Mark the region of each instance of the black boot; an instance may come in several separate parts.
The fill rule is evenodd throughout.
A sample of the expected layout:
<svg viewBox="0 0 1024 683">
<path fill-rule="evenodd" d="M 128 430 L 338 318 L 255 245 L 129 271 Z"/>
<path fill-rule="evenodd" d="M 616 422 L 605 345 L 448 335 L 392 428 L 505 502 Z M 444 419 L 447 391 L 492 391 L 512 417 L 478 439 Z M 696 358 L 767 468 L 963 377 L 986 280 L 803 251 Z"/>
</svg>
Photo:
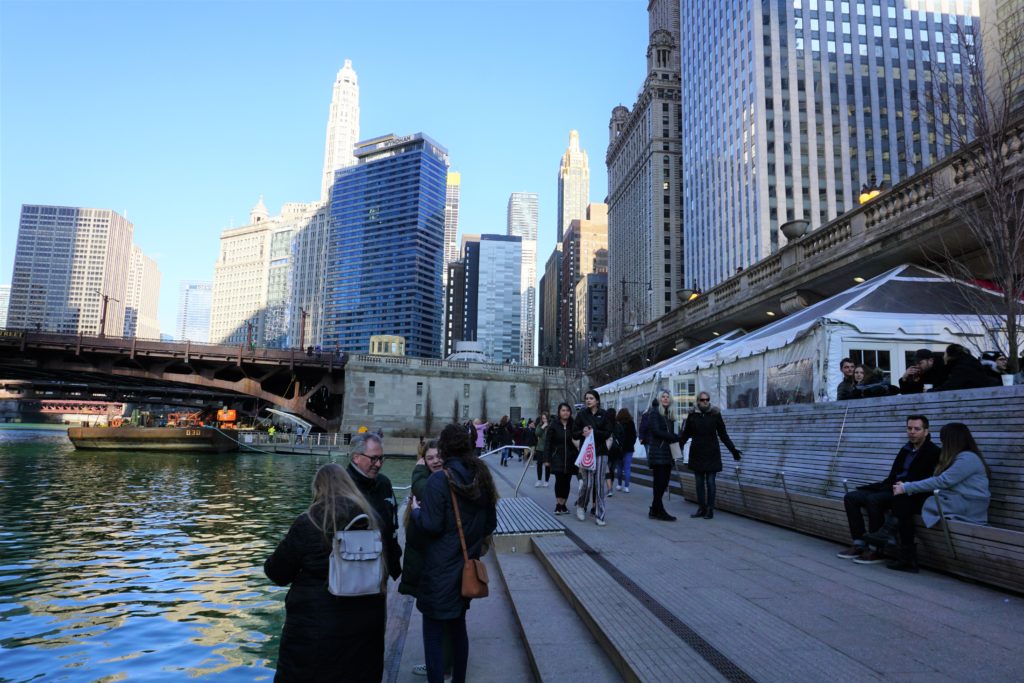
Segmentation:
<svg viewBox="0 0 1024 683">
<path fill-rule="evenodd" d="M 887 563 L 887 568 L 895 570 L 913 573 L 918 573 L 919 569 L 917 564 L 916 545 L 912 544 L 899 547 L 899 556 L 897 560 Z"/>
<path fill-rule="evenodd" d="M 713 519 L 714 515 L 714 512 L 712 507 L 708 507 L 708 508 L 703 518 L 706 519 Z"/>
<path fill-rule="evenodd" d="M 706 509 L 703 507 L 699 507 L 696 512 L 690 515 L 691 518 L 699 518 L 703 517 L 706 513 Z"/>
<path fill-rule="evenodd" d="M 898 526 L 898 518 L 894 515 L 888 515 L 883 524 L 877 531 L 867 533 L 863 535 L 864 540 L 878 548 L 884 548 L 887 544 L 891 544 L 895 542 L 895 536 Z"/>
</svg>

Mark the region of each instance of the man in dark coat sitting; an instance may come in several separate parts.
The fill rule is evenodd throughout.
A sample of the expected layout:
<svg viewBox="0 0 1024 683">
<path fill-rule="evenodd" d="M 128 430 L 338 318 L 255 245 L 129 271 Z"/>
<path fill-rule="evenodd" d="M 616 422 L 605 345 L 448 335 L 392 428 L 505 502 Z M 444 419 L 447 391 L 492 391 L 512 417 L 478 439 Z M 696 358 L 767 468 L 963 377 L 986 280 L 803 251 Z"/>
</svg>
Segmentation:
<svg viewBox="0 0 1024 683">
<path fill-rule="evenodd" d="M 899 380 L 900 394 L 906 394 L 921 393 L 925 391 L 924 385 L 929 384 L 934 387 L 940 385 L 945 379 L 947 370 L 945 365 L 943 356 L 926 348 L 917 350 L 911 360 L 911 364 L 907 368 L 905 373 Z"/>
<path fill-rule="evenodd" d="M 397 538 L 398 522 L 396 501 L 392 485 L 388 477 L 380 473 L 384 457 L 381 437 L 373 432 L 354 436 L 351 442 L 351 462 L 347 469 L 349 475 L 367 499 L 379 517 L 381 536 L 383 542 L 388 573 L 396 581 L 401 574 L 401 548 Z"/>
<path fill-rule="evenodd" d="M 922 415 L 909 415 L 906 421 L 906 432 L 908 441 L 901 449 L 895 459 L 888 477 L 882 481 L 858 487 L 844 496 L 844 504 L 854 545 L 836 554 L 841 559 L 852 559 L 859 564 L 873 564 L 882 562 L 882 548 L 871 548 L 864 539 L 865 531 L 862 509 L 866 509 L 868 513 L 868 530 L 873 533 L 883 527 L 886 513 L 892 506 L 894 496 L 892 488 L 896 481 L 917 481 L 925 479 L 933 475 L 941 451 L 930 439 L 928 418 Z M 920 511 L 925 500 L 931 493 L 918 494 L 914 502 L 915 513 Z"/>
<path fill-rule="evenodd" d="M 978 359 L 974 358 L 966 348 L 957 344 L 952 344 L 947 347 L 944 360 L 948 371 L 943 381 L 935 384 L 932 391 L 942 391 L 988 387 L 1001 385 L 1001 380 L 989 377 Z"/>
</svg>

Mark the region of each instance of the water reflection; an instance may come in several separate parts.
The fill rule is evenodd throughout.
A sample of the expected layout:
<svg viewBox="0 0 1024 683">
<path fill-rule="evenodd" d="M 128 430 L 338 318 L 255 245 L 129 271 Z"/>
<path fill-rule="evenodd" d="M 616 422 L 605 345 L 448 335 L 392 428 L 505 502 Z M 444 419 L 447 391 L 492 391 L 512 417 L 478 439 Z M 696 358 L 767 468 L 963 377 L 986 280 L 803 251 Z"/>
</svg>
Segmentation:
<svg viewBox="0 0 1024 683">
<path fill-rule="evenodd" d="M 328 458 L 313 456 L 221 455 L 97 452 L 76 452 L 61 432 L 0 430 L 0 643 L 4 680 L 119 680 L 127 676 L 153 681 L 215 675 L 224 680 L 270 680 L 282 623 L 284 590 L 272 586 L 262 574 L 262 562 L 308 502 L 311 477 Z M 412 461 L 389 460 L 384 469 L 397 485 L 407 482 Z"/>
</svg>

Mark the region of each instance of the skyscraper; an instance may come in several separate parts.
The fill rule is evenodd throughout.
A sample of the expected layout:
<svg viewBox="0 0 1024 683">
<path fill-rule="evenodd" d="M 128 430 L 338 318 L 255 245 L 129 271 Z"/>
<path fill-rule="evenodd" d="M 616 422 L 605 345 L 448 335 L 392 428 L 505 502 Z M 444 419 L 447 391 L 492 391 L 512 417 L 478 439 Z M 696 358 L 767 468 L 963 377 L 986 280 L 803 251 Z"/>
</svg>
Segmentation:
<svg viewBox="0 0 1024 683">
<path fill-rule="evenodd" d="M 540 282 L 539 303 L 539 364 L 543 366 L 556 367 L 561 365 L 560 327 L 561 323 L 561 278 L 562 243 L 557 243 L 546 262 L 544 274 Z"/>
<path fill-rule="evenodd" d="M 581 278 L 600 269 L 607 273 L 607 262 L 608 232 L 607 204 L 598 203 L 589 205 L 586 210 L 586 218 L 573 220 L 563 237 L 561 267 L 561 290 L 563 294 L 561 301 L 560 329 L 560 359 L 575 367 L 583 367 L 582 359 L 588 354 L 589 348 L 577 348 L 577 284 Z M 603 285 L 607 288 L 607 279 Z"/>
<path fill-rule="evenodd" d="M 651 0 L 648 6 L 649 32 L 646 78 L 632 110 L 622 106 L 614 107 L 609 126 L 609 142 L 606 158 L 608 177 L 609 269 L 609 338 L 618 339 L 627 328 L 653 321 L 681 304 L 679 293 L 685 286 L 682 266 L 683 236 L 680 220 L 680 125 L 679 0 Z"/>
<path fill-rule="evenodd" d="M 35 205 L 22 205 L 14 265 L 7 325 L 16 329 L 40 329 L 59 333 L 120 336 L 123 332 L 126 283 L 131 257 L 133 224 L 112 210 L 104 209 Z"/>
<path fill-rule="evenodd" d="M 201 343 L 209 342 L 210 317 L 213 283 L 209 281 L 182 280 L 180 283 L 176 333 L 176 339 L 180 341 L 186 340 Z"/>
<path fill-rule="evenodd" d="M 436 358 L 441 351 L 444 310 L 442 283 L 445 201 L 448 164 L 446 150 L 423 133 L 399 137 L 387 135 L 358 144 L 356 149 L 357 165 L 339 171 L 331 194 L 331 222 L 323 342 L 328 347 L 361 354 L 368 348 L 369 336 L 377 334 L 405 336 L 407 356 Z"/>
<path fill-rule="evenodd" d="M 587 152 L 580 148 L 578 131 L 571 130 L 569 145 L 561 160 L 558 176 L 558 211 L 557 240 L 561 242 L 564 232 L 572 220 L 582 218 L 589 202 L 590 178 Z"/>
<path fill-rule="evenodd" d="M 159 339 L 160 332 L 158 318 L 159 295 L 161 275 L 156 262 L 145 254 L 138 246 L 132 245 L 130 270 L 127 278 L 125 302 L 124 336 L 148 339 Z"/>
<path fill-rule="evenodd" d="M 682 3 L 683 122 L 682 127 L 684 266 L 686 281 L 705 290 L 786 244 L 779 227 L 791 220 L 806 220 L 812 229 L 856 207 L 860 186 L 877 182 L 892 185 L 951 153 L 956 143 L 955 129 L 970 126 L 962 95 L 973 88 L 966 46 L 956 30 L 971 34 L 978 21 L 976 1 L 887 0 L 815 1 L 795 2 L 744 2 L 725 12 L 714 3 Z"/>
<path fill-rule="evenodd" d="M 522 266 L 520 279 L 521 363 L 532 365 L 536 363 L 535 351 L 536 303 L 537 238 L 538 234 L 538 195 L 534 193 L 512 193 L 508 201 L 507 212 L 507 235 L 521 237 Z"/>
<path fill-rule="evenodd" d="M 346 59 L 335 80 L 328 118 L 321 189 L 321 201 L 326 202 L 337 170 L 356 164 L 354 149 L 359 139 L 359 90 L 357 74 L 352 67 L 351 60 Z"/>
<path fill-rule="evenodd" d="M 445 265 L 459 260 L 459 252 L 456 240 L 458 229 L 461 177 L 460 173 L 452 171 L 447 174 L 445 202 L 444 233 L 444 261 Z"/>
<path fill-rule="evenodd" d="M 479 249 L 479 269 L 476 312 L 477 322 L 477 340 L 482 344 L 485 355 L 491 362 L 522 362 L 521 333 L 520 279 L 522 271 L 521 237 L 514 236 L 485 234 L 480 236 Z"/>
<path fill-rule="evenodd" d="M 11 285 L 0 285 L 0 327 L 6 327 L 8 309 L 10 299 Z"/>
</svg>

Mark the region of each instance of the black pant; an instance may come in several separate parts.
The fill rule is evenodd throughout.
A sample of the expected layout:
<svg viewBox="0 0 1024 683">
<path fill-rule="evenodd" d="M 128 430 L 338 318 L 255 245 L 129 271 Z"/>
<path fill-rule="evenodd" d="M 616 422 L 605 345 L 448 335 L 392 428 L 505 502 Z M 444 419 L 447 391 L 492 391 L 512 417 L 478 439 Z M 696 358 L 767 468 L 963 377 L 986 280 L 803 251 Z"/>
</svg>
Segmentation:
<svg viewBox="0 0 1024 683">
<path fill-rule="evenodd" d="M 920 513 L 924 502 L 932 493 L 894 496 L 892 502 L 892 512 L 897 518 L 900 544 L 906 546 L 914 546 L 915 539 L 916 515 Z"/>
<path fill-rule="evenodd" d="M 695 472 L 695 482 L 699 509 L 706 510 L 714 509 L 716 497 L 716 478 L 717 472 Z"/>
<path fill-rule="evenodd" d="M 537 460 L 536 465 L 537 479 L 540 480 L 543 473 L 544 477 L 545 482 L 546 481 L 550 480 L 550 474 L 551 476 L 550 468 L 547 464 L 541 460 Z"/>
<path fill-rule="evenodd" d="M 555 473 L 555 498 L 568 499 L 571 487 L 572 473 Z"/>
<path fill-rule="evenodd" d="M 469 645 L 464 612 L 459 618 L 448 620 L 436 620 L 423 614 L 423 631 L 424 650 L 427 667 L 427 679 L 429 683 L 443 683 L 444 677 L 445 661 L 443 639 L 446 631 L 450 639 L 452 650 L 453 682 L 463 683 L 466 679 Z"/>
<path fill-rule="evenodd" d="M 862 509 L 866 509 L 868 514 L 868 531 L 875 532 L 883 525 L 886 512 L 892 507 L 894 496 L 890 490 L 857 489 L 848 493 L 844 497 L 844 506 L 847 514 L 849 527 L 852 539 L 856 541 L 861 540 L 865 531 Z"/>
<path fill-rule="evenodd" d="M 651 507 L 651 511 L 656 513 L 665 511 L 662 498 L 669 485 L 672 467 L 671 463 L 661 465 L 651 465 L 651 469 L 653 474 L 653 498 Z"/>
</svg>

